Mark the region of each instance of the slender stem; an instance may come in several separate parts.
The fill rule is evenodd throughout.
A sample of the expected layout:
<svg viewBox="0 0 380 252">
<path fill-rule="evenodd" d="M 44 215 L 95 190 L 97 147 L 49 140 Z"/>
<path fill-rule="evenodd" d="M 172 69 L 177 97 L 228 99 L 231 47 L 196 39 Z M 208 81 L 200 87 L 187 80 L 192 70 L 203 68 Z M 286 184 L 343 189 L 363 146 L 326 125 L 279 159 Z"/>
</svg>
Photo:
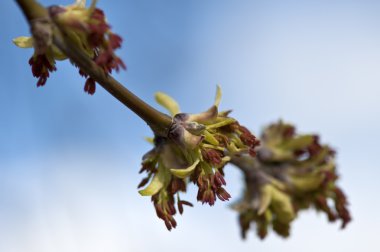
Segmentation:
<svg viewBox="0 0 380 252">
<path fill-rule="evenodd" d="M 29 22 L 35 19 L 46 17 L 48 16 L 48 13 L 46 9 L 41 5 L 37 2 L 33 0 L 16 0 L 17 3 L 21 9 L 23 13 Z"/>
<path fill-rule="evenodd" d="M 78 49 L 72 41 L 62 34 L 58 27 L 54 32 L 53 43 L 73 62 L 83 71 L 91 77 L 112 95 L 129 108 L 149 125 L 156 135 L 166 137 L 172 121 L 169 116 L 160 112 L 149 105 L 135 95 L 111 76 L 104 73 L 103 69 L 96 65 L 88 56 Z M 20 7 L 29 22 L 36 19 L 43 18 L 49 18 L 47 10 L 34 0 L 15 0 Z"/>
<path fill-rule="evenodd" d="M 143 101 L 126 88 L 111 76 L 105 74 L 103 70 L 99 67 L 86 55 L 75 46 L 70 39 L 62 36 L 59 32 L 55 32 L 53 40 L 54 44 L 77 65 L 97 82 L 106 90 L 135 113 L 146 122 L 156 134 L 166 137 L 170 126 L 172 122 L 170 117 L 158 111 Z"/>
</svg>

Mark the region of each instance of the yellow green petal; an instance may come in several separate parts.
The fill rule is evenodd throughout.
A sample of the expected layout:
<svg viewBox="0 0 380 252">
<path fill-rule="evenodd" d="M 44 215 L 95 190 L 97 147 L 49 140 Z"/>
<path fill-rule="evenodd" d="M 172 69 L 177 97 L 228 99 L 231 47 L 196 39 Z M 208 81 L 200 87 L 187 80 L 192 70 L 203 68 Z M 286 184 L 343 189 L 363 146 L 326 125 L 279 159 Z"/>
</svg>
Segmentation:
<svg viewBox="0 0 380 252">
<path fill-rule="evenodd" d="M 170 169 L 171 173 L 176 176 L 180 178 L 185 178 L 191 174 L 193 172 L 200 161 L 198 158 L 192 165 L 184 169 Z"/>
<path fill-rule="evenodd" d="M 209 125 L 206 126 L 207 129 L 213 129 L 225 126 L 233 123 L 237 121 L 236 120 L 232 118 L 225 118 L 225 119 L 217 123 Z"/>
<path fill-rule="evenodd" d="M 164 167 L 160 167 L 150 183 L 145 189 L 139 191 L 140 195 L 145 196 L 151 196 L 157 193 L 164 187 L 166 175 L 165 172 Z"/>
<path fill-rule="evenodd" d="M 291 178 L 291 182 L 294 186 L 297 191 L 302 192 L 309 192 L 318 189 L 322 183 L 324 179 L 324 178 L 323 174 L 309 174 L 311 175 L 296 176 L 292 176 Z"/>
<path fill-rule="evenodd" d="M 278 190 L 273 187 L 271 187 L 271 193 L 272 203 L 273 209 L 276 214 L 277 218 L 283 223 L 287 223 L 294 219 L 295 215 L 291 201 L 289 196 L 286 194 Z"/>
<path fill-rule="evenodd" d="M 33 46 L 33 39 L 32 37 L 20 36 L 22 37 L 18 37 L 14 39 L 13 38 L 13 43 L 17 46 L 23 48 L 32 48 Z"/>
<path fill-rule="evenodd" d="M 202 148 L 206 148 L 218 150 L 220 151 L 224 151 L 225 149 L 225 148 L 220 146 L 204 143 L 202 143 Z"/>
<path fill-rule="evenodd" d="M 149 143 L 154 144 L 154 138 L 150 137 L 145 137 L 144 139 Z"/>
<path fill-rule="evenodd" d="M 272 192 L 271 187 L 270 185 L 266 185 L 262 188 L 261 192 L 260 205 L 259 204 L 258 215 L 264 214 L 271 202 Z"/>
<path fill-rule="evenodd" d="M 162 106 L 169 111 L 172 116 L 176 115 L 176 114 L 180 113 L 180 109 L 178 104 L 173 98 L 166 94 L 162 92 L 157 92 L 155 95 L 156 102 Z"/>
<path fill-rule="evenodd" d="M 204 140 L 213 145 L 219 146 L 217 145 L 219 145 L 219 141 L 208 131 L 206 129 L 203 133 L 205 138 L 204 139 Z"/>
<path fill-rule="evenodd" d="M 285 149 L 291 149 L 289 150 L 299 149 L 303 148 L 313 143 L 314 139 L 314 136 L 310 135 L 303 135 L 305 136 L 300 136 L 296 138 L 294 138 L 284 143 L 281 147 Z"/>
<path fill-rule="evenodd" d="M 242 149 L 239 149 L 232 141 L 229 145 L 228 143 L 227 149 L 231 154 L 238 153 L 242 151 Z"/>
<path fill-rule="evenodd" d="M 214 104 L 217 108 L 219 105 L 221 100 L 222 94 L 221 88 L 218 84 L 217 87 L 216 94 Z"/>
</svg>

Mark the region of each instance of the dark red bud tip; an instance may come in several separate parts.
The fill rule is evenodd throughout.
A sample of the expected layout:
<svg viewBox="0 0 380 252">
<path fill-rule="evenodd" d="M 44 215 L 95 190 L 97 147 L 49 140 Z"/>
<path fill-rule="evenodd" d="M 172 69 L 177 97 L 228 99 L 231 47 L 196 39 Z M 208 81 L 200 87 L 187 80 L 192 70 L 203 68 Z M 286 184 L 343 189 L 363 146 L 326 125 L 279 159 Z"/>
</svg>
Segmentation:
<svg viewBox="0 0 380 252">
<path fill-rule="evenodd" d="M 109 42 L 112 49 L 116 49 L 121 47 L 122 39 L 119 35 L 113 34 L 112 33 L 109 37 Z"/>
<path fill-rule="evenodd" d="M 222 174 L 218 171 L 216 171 L 215 174 L 215 179 L 222 185 L 226 185 L 226 182 Z"/>
<path fill-rule="evenodd" d="M 149 177 L 148 177 L 146 178 L 145 178 L 139 183 L 138 188 L 144 187 L 149 181 Z"/>
<path fill-rule="evenodd" d="M 164 222 L 166 226 L 166 228 L 169 230 L 167 231 L 171 231 L 172 227 L 170 222 L 168 220 L 164 220 L 166 221 Z"/>
<path fill-rule="evenodd" d="M 218 188 L 216 194 L 218 198 L 222 201 L 228 201 L 231 197 L 231 195 L 223 188 Z"/>
<path fill-rule="evenodd" d="M 261 228 L 258 232 L 258 235 L 261 240 L 264 240 L 265 239 L 267 235 L 267 231 L 265 230 L 261 230 Z"/>
<path fill-rule="evenodd" d="M 351 220 L 351 216 L 349 211 L 347 207 L 348 203 L 345 195 L 341 189 L 339 188 L 335 188 L 334 191 L 336 196 L 335 197 L 335 207 L 339 217 L 342 221 L 341 229 L 342 227 L 342 229 L 346 227 L 346 226 Z"/>
<path fill-rule="evenodd" d="M 236 123 L 236 126 L 241 133 L 240 136 L 241 141 L 246 145 L 249 147 L 249 154 L 253 157 L 257 156 L 256 155 L 255 148 L 256 147 L 260 145 L 260 142 L 247 128 Z"/>
<path fill-rule="evenodd" d="M 216 166 L 220 165 L 222 161 L 223 153 L 222 153 L 219 151 L 212 149 L 202 149 L 201 153 L 203 158 L 207 161 L 211 163 L 212 165 Z"/>
<path fill-rule="evenodd" d="M 252 157 L 256 157 L 257 155 L 257 153 L 254 148 L 250 148 L 249 151 L 249 155 Z"/>
<path fill-rule="evenodd" d="M 177 203 L 178 205 L 178 209 L 180 214 L 182 215 L 183 213 L 183 205 L 187 205 L 188 206 L 193 207 L 193 204 L 189 202 L 181 200 L 180 199 Z"/>
<path fill-rule="evenodd" d="M 87 74 L 80 69 L 79 70 L 79 74 L 83 77 L 87 78 L 88 76 L 88 74 Z"/>
<path fill-rule="evenodd" d="M 117 58 L 114 60 L 116 61 L 116 65 L 119 66 L 124 70 L 128 69 L 127 68 L 125 64 L 122 60 L 123 59 Z M 117 71 L 120 69 L 116 68 Z"/>
<path fill-rule="evenodd" d="M 37 86 L 37 87 L 44 86 L 46 83 L 47 79 L 49 76 L 48 72 L 47 75 L 43 76 L 42 76 L 38 79 Z"/>
<path fill-rule="evenodd" d="M 178 209 L 180 214 L 182 215 L 184 210 L 183 209 L 183 205 L 181 201 L 178 201 L 177 204 Z"/>
<path fill-rule="evenodd" d="M 32 56 L 29 60 L 29 64 L 31 67 L 33 76 L 38 78 L 37 87 L 44 86 L 50 74 L 48 73 L 56 70 L 56 69 L 54 60 L 49 61 L 49 60 L 45 54 L 40 54 L 42 55 L 36 55 Z"/>
<path fill-rule="evenodd" d="M 84 87 L 84 91 L 89 94 L 92 95 L 95 93 L 96 89 L 96 87 L 95 80 L 90 77 L 90 78 L 87 79 Z"/>
<path fill-rule="evenodd" d="M 181 179 L 177 178 L 173 178 L 170 185 L 169 190 L 171 194 L 174 194 L 178 192 L 179 191 L 186 192 L 186 183 Z"/>
<path fill-rule="evenodd" d="M 186 205 L 190 207 L 193 207 L 193 204 L 187 201 L 181 200 L 181 203 L 184 205 Z"/>
<path fill-rule="evenodd" d="M 283 133 L 283 137 L 288 139 L 293 137 L 295 134 L 295 128 L 292 126 L 288 126 L 284 129 Z"/>
</svg>

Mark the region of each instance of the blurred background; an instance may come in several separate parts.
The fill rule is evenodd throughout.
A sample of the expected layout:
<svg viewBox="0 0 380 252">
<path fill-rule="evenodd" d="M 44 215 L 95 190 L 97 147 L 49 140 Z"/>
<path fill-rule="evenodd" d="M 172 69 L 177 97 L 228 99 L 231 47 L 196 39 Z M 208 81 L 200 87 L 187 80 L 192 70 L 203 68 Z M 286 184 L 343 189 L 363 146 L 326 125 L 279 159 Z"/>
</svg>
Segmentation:
<svg viewBox="0 0 380 252">
<path fill-rule="evenodd" d="M 272 233 L 262 242 L 251 232 L 246 242 L 240 239 L 236 213 L 229 209 L 229 203 L 218 202 L 213 208 L 195 202 L 195 188 L 184 198 L 195 203 L 195 208 L 186 208 L 184 215 L 177 217 L 178 227 L 170 233 L 156 216 L 149 198 L 140 197 L 136 188 L 142 177 L 138 173 L 142 155 L 152 147 L 143 138 L 151 135 L 148 126 L 99 86 L 94 96 L 83 93 L 84 80 L 68 62 L 60 62 L 45 87 L 37 88 L 28 63 L 32 50 L 16 48 L 11 41 L 16 36 L 29 35 L 29 28 L 14 1 L 0 1 L 0 20 L 2 24 L 0 51 L 1 92 L 0 97 L 0 252 L 39 252 L 204 251 L 339 251 L 379 251 L 377 234 L 380 223 L 379 179 L 380 101 L 380 2 L 367 0 L 285 1 L 192 1 L 104 0 L 99 2 L 114 30 L 124 38 L 123 48 L 118 52 L 129 68 L 115 77 L 149 103 L 154 104 L 153 93 L 163 90 L 178 100 L 184 112 L 198 112 L 208 108 L 213 101 L 216 85 L 220 84 L 224 92 L 221 108 L 235 110 L 232 115 L 258 135 L 263 126 L 280 118 L 296 124 L 300 132 L 321 133 L 322 142 L 330 144 L 337 149 L 340 178 L 339 184 L 348 196 L 353 220 L 343 232 L 337 224 L 329 224 L 325 216 L 312 210 L 301 214 L 293 225 L 290 238 L 282 239 Z M 232 166 L 226 168 L 228 189 L 234 199 L 238 199 L 242 189 L 242 175 Z M 43 4 L 71 4 L 66 0 L 59 2 L 44 0 Z"/>
</svg>

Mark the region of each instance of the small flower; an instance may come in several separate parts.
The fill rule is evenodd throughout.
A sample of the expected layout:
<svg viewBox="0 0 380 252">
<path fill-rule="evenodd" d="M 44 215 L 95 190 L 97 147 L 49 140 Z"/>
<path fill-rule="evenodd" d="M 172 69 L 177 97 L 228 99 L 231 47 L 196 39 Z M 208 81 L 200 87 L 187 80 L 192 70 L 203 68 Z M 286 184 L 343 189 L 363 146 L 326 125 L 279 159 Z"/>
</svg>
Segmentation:
<svg viewBox="0 0 380 252">
<path fill-rule="evenodd" d="M 246 155 L 233 157 L 232 162 L 244 171 L 246 184 L 244 195 L 241 201 L 234 205 L 234 209 L 240 213 L 240 224 L 244 239 L 252 223 L 256 223 L 258 236 L 264 239 L 270 225 L 277 234 L 285 237 L 289 235 L 291 223 L 299 211 L 313 207 L 318 211 L 326 213 L 329 221 L 341 220 L 343 229 L 351 219 L 350 214 L 347 207 L 348 203 L 344 194 L 336 184 L 337 179 L 336 168 L 334 157 L 335 153 L 329 146 L 321 144 L 317 135 L 303 135 L 297 134 L 294 126 L 280 121 L 265 128 L 261 138 L 261 145 L 257 150 L 257 158 L 253 159 Z M 331 199 L 334 203 L 334 207 L 328 203 Z"/>
<path fill-rule="evenodd" d="M 178 104 L 168 95 L 161 93 L 156 94 L 156 101 L 168 110 L 172 116 L 172 123 L 167 137 L 155 137 L 154 142 L 155 147 L 143 157 L 141 172 L 145 171 L 149 175 L 141 181 L 140 185 L 145 185 L 147 181 L 151 181 L 145 189 L 139 191 L 141 195 L 151 196 L 159 218 L 163 219 L 169 231 L 177 225 L 173 218 L 175 214 L 175 193 L 177 196 L 177 207 L 179 212 L 183 213 L 183 205 L 192 206 L 191 203 L 179 199 L 180 192 L 186 192 L 187 183 L 191 182 L 198 186 L 197 200 L 205 204 L 214 205 L 217 200 L 228 201 L 231 197 L 224 187 L 226 186 L 223 169 L 230 160 L 231 155 L 244 154 L 255 156 L 254 148 L 258 145 L 258 141 L 246 128 L 242 126 L 234 119 L 228 116 L 230 112 L 219 112 L 218 107 L 221 97 L 221 91 L 219 86 L 214 104 L 209 110 L 199 114 L 193 114 L 181 113 Z"/>
<path fill-rule="evenodd" d="M 77 0 L 74 4 L 67 6 L 53 6 L 49 7 L 50 20 L 37 20 L 32 23 L 32 33 L 33 37 L 19 37 L 12 40 L 16 45 L 23 48 L 29 48 L 34 47 L 35 51 L 29 62 L 32 68 L 33 75 L 38 78 L 37 86 L 43 86 L 49 76 L 49 73 L 56 70 L 55 64 L 57 60 L 64 60 L 68 57 L 60 51 L 52 42 L 53 32 L 53 25 L 58 26 L 65 36 L 71 40 L 80 50 L 86 54 L 99 66 L 108 74 L 114 70 L 127 69 L 122 60 L 117 56 L 114 51 L 121 47 L 122 39 L 120 36 L 111 32 L 110 25 L 106 22 L 106 18 L 102 10 L 95 7 L 96 1 L 92 1 L 90 7 L 86 8 L 86 0 Z M 96 87 L 95 80 L 89 77 L 79 68 L 80 75 L 87 78 L 84 90 L 89 94 L 94 94 Z"/>
<path fill-rule="evenodd" d="M 43 55 L 34 55 L 30 58 L 29 63 L 32 69 L 33 76 L 39 78 L 37 83 L 37 87 L 45 85 L 46 81 L 50 74 L 48 73 L 51 72 L 56 71 L 55 62 L 55 60 L 51 58 L 46 54 L 41 54 Z"/>
<path fill-rule="evenodd" d="M 93 95 L 95 93 L 96 87 L 95 80 L 90 77 L 88 78 L 87 79 L 84 87 L 84 91 L 91 95 Z"/>
</svg>

